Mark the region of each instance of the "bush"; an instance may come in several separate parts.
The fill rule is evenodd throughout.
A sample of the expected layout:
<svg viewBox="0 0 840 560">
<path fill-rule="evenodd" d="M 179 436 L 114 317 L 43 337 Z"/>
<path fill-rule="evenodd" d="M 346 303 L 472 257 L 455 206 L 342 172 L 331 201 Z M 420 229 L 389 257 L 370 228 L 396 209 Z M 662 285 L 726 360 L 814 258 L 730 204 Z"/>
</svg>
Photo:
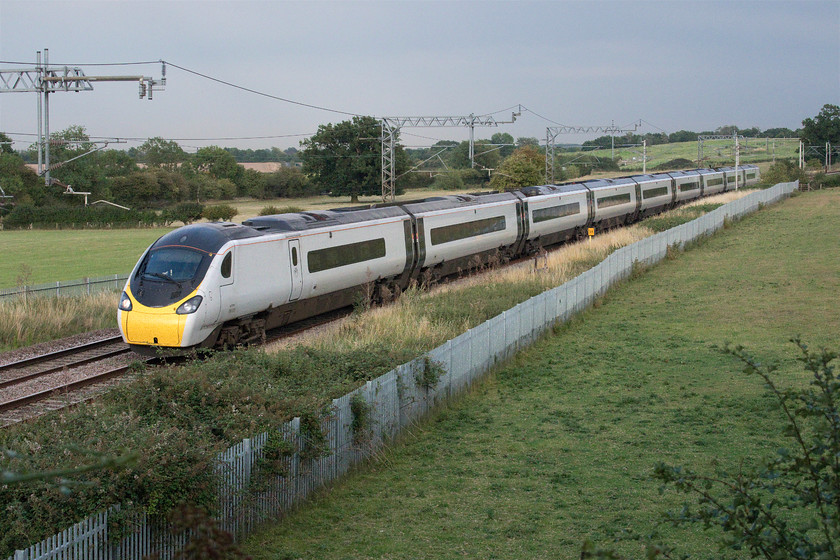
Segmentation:
<svg viewBox="0 0 840 560">
<path fill-rule="evenodd" d="M 177 205 L 173 208 L 166 211 L 167 217 L 174 221 L 180 221 L 187 225 L 201 218 L 204 211 L 204 205 L 197 202 L 185 202 Z"/>
<path fill-rule="evenodd" d="M 206 207 L 202 213 L 202 217 L 210 221 L 222 221 L 229 222 L 234 216 L 238 214 L 238 210 L 230 205 L 215 205 Z"/>
<path fill-rule="evenodd" d="M 152 211 L 123 210 L 119 208 L 106 206 L 51 206 L 37 207 L 30 205 L 21 205 L 16 207 L 3 217 L 3 227 L 7 229 L 20 229 L 32 227 L 39 228 L 62 228 L 73 229 L 119 227 L 148 227 L 165 224 L 166 219 Z"/>
<path fill-rule="evenodd" d="M 799 168 L 797 164 L 790 160 L 778 160 L 762 176 L 762 182 L 771 185 L 784 182 L 789 182 L 798 180 L 802 181 L 805 177 L 803 172 Z"/>
<path fill-rule="evenodd" d="M 695 163 L 693 161 L 683 158 L 678 158 L 668 161 L 654 167 L 655 170 L 659 170 L 663 171 L 681 169 L 692 169 L 695 167 Z"/>
<path fill-rule="evenodd" d="M 465 187 L 464 182 L 459 172 L 449 172 L 437 175 L 430 188 L 442 190 L 463 190 Z"/>
<path fill-rule="evenodd" d="M 278 207 L 271 205 L 261 208 L 259 215 L 264 216 L 274 215 L 288 213 L 297 213 L 305 211 L 303 208 L 295 206 L 290 206 Z"/>
</svg>

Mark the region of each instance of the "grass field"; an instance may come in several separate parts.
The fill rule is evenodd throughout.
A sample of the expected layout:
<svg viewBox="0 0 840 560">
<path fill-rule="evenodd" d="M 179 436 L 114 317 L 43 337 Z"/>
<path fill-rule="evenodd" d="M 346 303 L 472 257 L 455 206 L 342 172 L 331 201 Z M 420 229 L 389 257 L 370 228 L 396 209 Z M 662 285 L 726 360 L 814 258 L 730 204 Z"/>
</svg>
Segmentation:
<svg viewBox="0 0 840 560">
<path fill-rule="evenodd" d="M 741 150 L 740 159 L 741 163 L 765 162 L 773 159 L 774 155 L 778 159 L 798 160 L 799 139 L 748 139 L 740 141 Z M 656 166 L 671 160 L 681 158 L 696 162 L 698 155 L 698 142 L 694 141 L 650 146 L 647 148 L 648 170 Z M 725 140 L 710 140 L 704 141 L 703 155 L 705 160 L 703 166 L 734 166 L 734 142 L 730 139 Z M 623 147 L 617 146 L 614 155 L 622 160 L 622 170 L 642 170 L 643 146 Z M 585 151 L 584 154 L 610 159 L 612 153 L 610 149 Z"/>
<path fill-rule="evenodd" d="M 523 353 L 448 409 L 414 429 L 389 451 L 280 523 L 248 539 L 244 550 L 255 558 L 578 558 L 585 537 L 609 546 L 613 534 L 626 529 L 647 534 L 658 524 L 665 509 L 678 509 L 681 499 L 669 493 L 661 496 L 650 476 L 656 461 L 690 465 L 704 471 L 714 462 L 731 467 L 752 464 L 778 447 L 781 421 L 757 378 L 745 378 L 736 362 L 712 347 L 729 341 L 746 344 L 765 361 L 779 361 L 781 385 L 805 383 L 788 338 L 799 333 L 809 345 L 839 347 L 840 313 L 835 302 L 840 285 L 840 190 L 803 194 L 743 220 L 687 252 L 614 289 L 591 310 Z M 715 556 L 715 534 L 662 527 L 663 539 L 698 557 Z M 616 545 L 622 553 L 642 558 L 638 543 L 627 542 Z"/>
</svg>

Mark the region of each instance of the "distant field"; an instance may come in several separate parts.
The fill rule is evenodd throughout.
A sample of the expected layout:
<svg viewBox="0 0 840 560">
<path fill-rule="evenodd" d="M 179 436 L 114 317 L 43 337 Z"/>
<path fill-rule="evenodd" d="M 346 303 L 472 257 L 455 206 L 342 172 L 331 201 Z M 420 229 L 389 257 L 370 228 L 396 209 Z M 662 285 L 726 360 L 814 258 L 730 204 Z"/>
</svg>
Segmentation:
<svg viewBox="0 0 840 560">
<path fill-rule="evenodd" d="M 18 278 L 24 276 L 26 266 L 31 270 L 28 280 L 29 285 L 60 280 L 70 280 L 114 274 L 128 274 L 146 247 L 170 229 L 166 228 L 149 229 L 77 230 L 44 230 L 0 231 L 0 288 L 18 286 Z"/>
<path fill-rule="evenodd" d="M 661 496 L 650 476 L 656 461 L 688 465 L 706 471 L 714 461 L 735 470 L 773 452 L 779 445 L 780 415 L 772 409 L 759 379 L 746 377 L 737 362 L 711 347 L 728 341 L 745 344 L 765 362 L 780 362 L 778 377 L 782 386 L 807 382 L 788 337 L 799 334 L 811 345 L 840 349 L 840 314 L 832 303 L 840 289 L 840 190 L 802 194 L 741 221 L 694 248 L 616 288 L 594 308 L 523 353 L 449 409 L 417 428 L 374 462 L 314 501 L 246 541 L 245 552 L 256 558 L 576 558 L 586 537 L 610 547 L 612 535 L 625 530 L 648 535 L 666 509 L 679 509 L 682 498 L 671 493 Z M 701 531 L 675 530 L 663 525 L 663 540 L 696 557 L 716 557 L 715 535 Z M 636 542 L 617 544 L 618 550 L 632 558 L 644 556 Z"/>
<path fill-rule="evenodd" d="M 741 163 L 754 163 L 758 161 L 772 161 L 774 154 L 777 159 L 787 159 L 798 160 L 799 139 L 747 139 L 745 143 L 742 139 L 740 159 Z M 695 141 L 651 146 L 647 147 L 648 167 L 649 171 L 656 166 L 674 159 L 683 158 L 696 163 L 698 156 L 698 143 Z M 709 140 L 704 142 L 703 157 L 708 159 L 703 166 L 733 166 L 735 160 L 732 140 Z M 625 147 L 616 146 L 615 155 L 623 161 L 622 168 L 628 170 L 642 170 L 643 146 Z M 605 158 L 611 157 L 611 149 L 587 151 L 584 154 Z"/>
</svg>

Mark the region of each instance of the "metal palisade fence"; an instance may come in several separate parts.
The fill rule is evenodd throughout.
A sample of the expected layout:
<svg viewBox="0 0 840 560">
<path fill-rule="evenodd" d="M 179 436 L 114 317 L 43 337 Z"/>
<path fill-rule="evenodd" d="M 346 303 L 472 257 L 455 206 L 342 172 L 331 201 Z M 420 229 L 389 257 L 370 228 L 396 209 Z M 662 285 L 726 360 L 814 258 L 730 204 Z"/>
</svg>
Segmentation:
<svg viewBox="0 0 840 560">
<path fill-rule="evenodd" d="M 0 299 L 41 297 L 45 296 L 52 297 L 65 297 L 89 295 L 104 291 L 117 291 L 123 288 L 129 275 L 121 275 L 115 274 L 108 276 L 67 281 L 58 281 L 50 283 L 22 286 L 12 288 L 0 289 Z"/>
<path fill-rule="evenodd" d="M 247 439 L 218 455 L 219 495 L 217 518 L 222 528 L 241 538 L 263 522 L 279 518 L 314 491 L 345 474 L 354 465 L 371 456 L 407 426 L 423 417 L 433 408 L 460 393 L 494 366 L 528 345 L 548 329 L 584 310 L 616 283 L 630 276 L 636 263 L 654 264 L 662 260 L 669 250 L 721 229 L 726 220 L 738 218 L 786 197 L 799 187 L 797 183 L 782 183 L 766 190 L 758 191 L 719 208 L 695 220 L 617 250 L 598 265 L 570 281 L 530 299 L 451 340 L 423 356 L 404 364 L 331 403 L 329 410 L 314 427 L 296 418 L 272 432 Z M 130 516 L 132 529 L 127 536 L 109 536 L 109 519 L 118 511 L 124 521 L 128 513 L 116 507 L 92 517 L 28 549 L 16 552 L 9 560 L 93 559 L 138 559 L 153 552 L 161 559 L 172 558 L 184 545 L 189 535 L 173 536 L 171 531 L 138 513 Z"/>
</svg>

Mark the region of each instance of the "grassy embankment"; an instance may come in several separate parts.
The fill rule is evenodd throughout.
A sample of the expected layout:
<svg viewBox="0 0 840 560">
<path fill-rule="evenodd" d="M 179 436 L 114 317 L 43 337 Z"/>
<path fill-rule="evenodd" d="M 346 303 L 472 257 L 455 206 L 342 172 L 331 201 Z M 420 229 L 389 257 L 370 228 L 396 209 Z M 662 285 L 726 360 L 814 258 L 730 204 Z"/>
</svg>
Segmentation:
<svg viewBox="0 0 840 560">
<path fill-rule="evenodd" d="M 248 539 L 245 550 L 256 558 L 575 558 L 587 536 L 609 546 L 611 535 L 626 529 L 647 535 L 666 509 L 679 509 L 682 497 L 658 493 L 659 485 L 650 478 L 658 460 L 707 470 L 715 462 L 736 470 L 774 452 L 780 443 L 781 418 L 757 378 L 745 377 L 736 361 L 713 348 L 728 341 L 745 344 L 765 362 L 778 361 L 781 386 L 807 382 L 788 338 L 799 333 L 811 345 L 839 348 L 840 313 L 835 302 L 840 286 L 840 190 L 804 194 L 758 213 L 612 291 L 592 309 L 527 350 L 453 406 L 403 437 L 403 442 L 280 523 Z M 715 556 L 715 534 L 662 527 L 663 539 L 698 557 Z M 638 543 L 624 542 L 617 548 L 631 557 L 643 556 Z"/>
</svg>

